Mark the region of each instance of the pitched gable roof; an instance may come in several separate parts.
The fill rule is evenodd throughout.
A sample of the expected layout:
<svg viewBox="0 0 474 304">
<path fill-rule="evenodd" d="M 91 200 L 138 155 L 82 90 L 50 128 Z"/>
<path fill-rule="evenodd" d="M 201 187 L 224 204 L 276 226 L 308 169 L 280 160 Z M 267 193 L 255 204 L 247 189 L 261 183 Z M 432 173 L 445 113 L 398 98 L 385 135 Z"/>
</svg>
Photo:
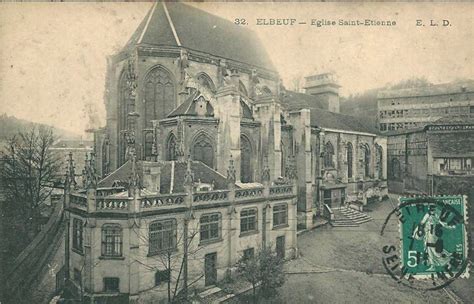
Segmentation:
<svg viewBox="0 0 474 304">
<path fill-rule="evenodd" d="M 155 4 L 125 46 L 125 50 L 129 50 L 135 45 L 180 46 L 225 58 L 276 71 L 265 50 L 255 33 L 244 27 L 236 26 L 230 21 L 182 3 L 160 2 Z"/>
<path fill-rule="evenodd" d="M 192 92 L 187 99 L 167 116 L 168 118 L 179 116 L 198 116 L 197 112 L 196 111 L 196 104 L 195 104 L 201 95 L 199 91 L 195 90 L 197 91 Z M 204 116 L 209 117 L 215 116 L 214 115 L 214 110 L 211 104 L 207 101 L 206 102 L 206 112 Z"/>
<path fill-rule="evenodd" d="M 160 193 L 170 193 L 170 188 L 173 187 L 171 193 L 180 193 L 184 192 L 184 181 L 187 168 L 187 164 L 183 162 L 174 161 L 174 169 L 173 166 L 172 161 L 161 162 L 160 179 Z M 200 181 L 203 183 L 214 183 L 214 189 L 218 190 L 227 188 L 227 181 L 226 177 L 199 161 L 191 161 L 191 168 L 195 182 Z M 98 188 L 108 188 L 113 187 L 115 183 L 124 185 L 128 184 L 132 169 L 132 163 L 128 160 L 126 163 L 103 179 L 98 184 Z M 142 161 L 137 161 L 137 171 L 141 180 L 143 180 L 143 165 Z"/>
<path fill-rule="evenodd" d="M 348 131 L 362 132 L 367 133 L 377 134 L 378 132 L 375 128 L 370 126 L 366 123 L 360 118 L 355 117 L 348 115 L 332 112 L 320 109 L 312 109 L 310 115 L 311 122 L 311 126 L 332 129 Z"/>
<path fill-rule="evenodd" d="M 282 104 L 285 107 L 289 109 L 302 108 L 313 108 L 326 109 L 328 108 L 328 104 L 322 100 L 317 96 L 312 95 L 304 93 L 294 92 L 296 91 L 285 90 L 281 96 Z"/>
</svg>

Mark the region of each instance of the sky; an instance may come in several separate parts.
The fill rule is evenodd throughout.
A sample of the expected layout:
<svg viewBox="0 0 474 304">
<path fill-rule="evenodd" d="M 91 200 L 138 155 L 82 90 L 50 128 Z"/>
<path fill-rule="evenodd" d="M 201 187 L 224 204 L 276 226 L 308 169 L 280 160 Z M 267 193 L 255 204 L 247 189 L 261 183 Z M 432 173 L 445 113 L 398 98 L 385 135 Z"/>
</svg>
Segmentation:
<svg viewBox="0 0 474 304">
<path fill-rule="evenodd" d="M 433 83 L 444 83 L 459 79 L 474 79 L 474 5 L 470 3 L 246 3 L 193 3 L 197 7 L 230 20 L 245 18 L 249 28 L 256 32 L 287 87 L 293 87 L 293 79 L 315 73 L 332 72 L 336 74 L 341 87 L 341 95 L 346 96 L 414 77 L 425 77 Z M 103 101 L 106 65 L 106 57 L 121 49 L 151 7 L 152 3 L 4 3 L 0 4 L 0 112 L 20 118 L 53 125 L 80 134 L 90 126 L 91 115 L 101 123 L 92 127 L 105 125 L 105 107 Z M 395 21 L 398 25 L 390 27 L 328 26 L 319 27 L 310 25 L 312 19 L 336 21 L 373 19 Z M 289 26 L 272 26 L 256 25 L 256 18 L 293 18 L 308 24 Z M 450 26 L 441 27 L 442 19 L 450 21 Z M 415 26 L 419 19 L 426 26 Z M 430 20 L 440 26 L 429 26 Z"/>
</svg>

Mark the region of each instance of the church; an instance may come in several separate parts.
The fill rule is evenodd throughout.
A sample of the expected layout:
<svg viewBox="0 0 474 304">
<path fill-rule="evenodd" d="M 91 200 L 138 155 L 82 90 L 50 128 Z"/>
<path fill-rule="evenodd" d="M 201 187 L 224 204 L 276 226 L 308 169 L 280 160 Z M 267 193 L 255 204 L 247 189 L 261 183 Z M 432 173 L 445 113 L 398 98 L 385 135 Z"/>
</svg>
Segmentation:
<svg viewBox="0 0 474 304">
<path fill-rule="evenodd" d="M 311 228 L 316 218 L 328 210 L 353 202 L 364 204 L 373 197 L 381 197 L 386 191 L 386 139 L 354 117 L 339 113 L 339 86 L 332 74 L 312 75 L 306 78 L 306 94 L 286 90 L 264 47 L 253 32 L 219 17 L 181 3 L 155 3 L 123 49 L 108 59 L 105 100 L 107 114 L 105 127 L 94 131 L 94 153 L 87 159 L 81 188 L 76 184 L 73 161 L 69 161 L 66 207 L 69 212 L 69 242 L 66 248 L 68 272 L 75 286 L 94 299 L 115 294 L 135 298 L 156 293 L 156 298 L 165 298 L 171 282 L 187 290 L 191 280 L 196 283 L 193 288 L 209 287 L 233 272 L 234 265 L 241 256 L 251 256 L 262 246 L 271 246 L 283 258 L 297 257 L 296 232 L 298 228 Z M 172 269 L 176 261 L 184 266 Z"/>
</svg>

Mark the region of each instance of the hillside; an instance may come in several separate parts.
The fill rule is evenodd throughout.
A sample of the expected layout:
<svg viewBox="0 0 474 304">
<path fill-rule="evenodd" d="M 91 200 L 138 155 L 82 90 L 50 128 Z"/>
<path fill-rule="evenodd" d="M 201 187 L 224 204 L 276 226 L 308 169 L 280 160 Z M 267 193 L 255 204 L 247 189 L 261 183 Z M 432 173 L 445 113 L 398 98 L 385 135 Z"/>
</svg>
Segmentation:
<svg viewBox="0 0 474 304">
<path fill-rule="evenodd" d="M 21 119 L 19 119 L 13 116 L 9 116 L 3 113 L 0 117 L 0 141 L 7 139 L 16 134 L 20 131 L 26 131 L 35 126 L 37 127 L 42 126 L 51 127 L 44 124 L 36 123 Z M 53 131 L 55 135 L 59 138 L 66 139 L 80 139 L 81 136 L 72 132 L 64 130 L 59 128 L 53 127 Z"/>
</svg>

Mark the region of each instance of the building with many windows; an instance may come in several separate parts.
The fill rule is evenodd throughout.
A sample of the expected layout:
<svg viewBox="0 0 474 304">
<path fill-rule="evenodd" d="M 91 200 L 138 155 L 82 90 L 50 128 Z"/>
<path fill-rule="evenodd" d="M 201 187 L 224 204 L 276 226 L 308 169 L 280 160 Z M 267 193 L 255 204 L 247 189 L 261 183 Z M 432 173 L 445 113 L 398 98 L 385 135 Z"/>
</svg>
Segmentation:
<svg viewBox="0 0 474 304">
<path fill-rule="evenodd" d="M 390 192 L 401 193 L 433 194 L 437 195 L 460 194 L 467 195 L 474 190 L 474 172 L 473 168 L 474 154 L 474 119 L 461 119 L 443 118 L 422 128 L 388 133 L 388 184 Z"/>
<path fill-rule="evenodd" d="M 324 206 L 339 207 L 349 201 L 366 201 L 386 190 L 385 139 L 353 117 L 337 113 L 339 106 L 338 85 L 329 73 L 307 77 L 306 94 L 285 90 L 276 71 L 255 34 L 244 27 L 236 27 L 233 23 L 181 3 L 156 3 L 122 50 L 108 59 L 105 102 L 107 113 L 106 126 L 94 132 L 95 157 L 88 163 L 82 189 L 70 190 L 68 208 L 70 215 L 70 236 L 82 239 L 69 242 L 69 274 L 89 297 L 116 295 L 142 297 L 149 293 L 165 294 L 169 282 L 184 284 L 183 277 L 197 279 L 196 287 L 211 285 L 228 273 L 240 256 L 249 256 L 263 246 L 272 246 L 281 257 L 291 257 L 296 253 L 296 226 L 311 228 Z M 187 275 L 165 265 L 177 264 L 192 253 L 198 254 L 184 263 Z M 84 231 L 73 230 L 80 225 L 73 221 L 82 221 Z"/>
<path fill-rule="evenodd" d="M 378 93 L 378 120 L 379 128 L 381 132 L 421 128 L 444 117 L 459 118 L 474 118 L 474 81 L 470 81 L 456 82 L 416 88 L 382 91 Z"/>
<path fill-rule="evenodd" d="M 222 176 L 199 161 L 165 161 L 153 162 L 130 160 L 123 166 L 101 181 L 97 181 L 94 168 L 94 158 L 88 159 L 83 187 L 78 187 L 74 179 L 74 166 L 71 159 L 66 184 L 66 206 L 68 213 L 69 239 L 66 243 L 66 272 L 70 274 L 72 288 L 87 302 L 101 303 L 111 299 L 139 300 L 147 303 L 168 302 L 168 290 L 182 292 L 186 289 L 190 293 L 212 285 L 232 274 L 238 259 L 251 256 L 264 246 L 271 247 L 281 258 L 293 258 L 297 255 L 296 238 L 296 190 L 294 184 L 272 185 L 266 168 L 263 184 L 240 187 L 235 180 L 235 169 L 231 160 L 227 177 Z"/>
</svg>

